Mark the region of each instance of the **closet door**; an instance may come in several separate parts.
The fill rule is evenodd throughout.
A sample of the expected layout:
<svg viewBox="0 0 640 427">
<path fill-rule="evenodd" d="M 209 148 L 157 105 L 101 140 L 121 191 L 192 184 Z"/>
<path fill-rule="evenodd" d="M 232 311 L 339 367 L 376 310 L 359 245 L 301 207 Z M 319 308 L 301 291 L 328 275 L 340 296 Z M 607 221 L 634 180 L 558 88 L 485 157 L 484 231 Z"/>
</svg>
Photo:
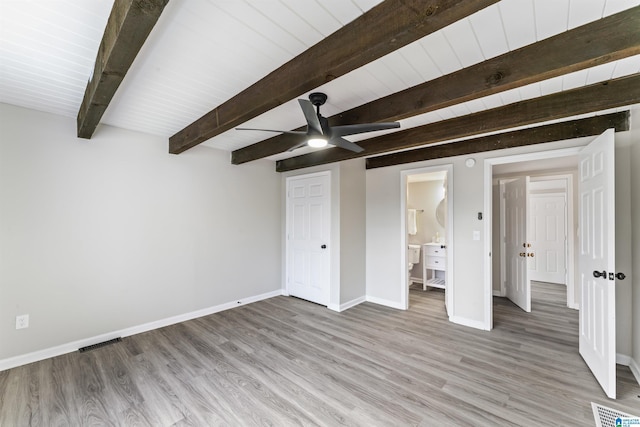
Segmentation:
<svg viewBox="0 0 640 427">
<path fill-rule="evenodd" d="M 566 284 L 566 226 L 565 222 L 566 214 L 566 198 L 564 194 L 531 194 L 530 199 L 530 234 L 532 247 L 535 251 L 535 256 L 529 259 L 530 279 L 539 281 L 562 284 Z"/>
<path fill-rule="evenodd" d="M 290 295 L 323 305 L 329 305 L 330 271 L 330 175 L 326 173 L 320 173 L 288 178 L 287 183 L 287 219 L 286 252 L 287 290 Z"/>
</svg>

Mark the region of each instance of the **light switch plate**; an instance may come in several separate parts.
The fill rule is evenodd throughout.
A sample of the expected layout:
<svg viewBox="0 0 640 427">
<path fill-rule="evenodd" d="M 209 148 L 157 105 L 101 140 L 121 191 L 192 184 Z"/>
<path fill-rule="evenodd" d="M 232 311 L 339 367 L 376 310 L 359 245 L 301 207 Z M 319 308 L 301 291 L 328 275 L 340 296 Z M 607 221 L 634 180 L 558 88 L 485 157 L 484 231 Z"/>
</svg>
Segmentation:
<svg viewBox="0 0 640 427">
<path fill-rule="evenodd" d="M 480 231 L 476 230 L 474 230 L 473 233 L 473 240 L 475 241 L 479 241 L 480 239 Z"/>
<path fill-rule="evenodd" d="M 24 315 L 20 315 L 16 316 L 16 329 L 19 329 L 28 328 L 29 324 L 29 316 L 30 315 L 26 314 Z"/>
</svg>

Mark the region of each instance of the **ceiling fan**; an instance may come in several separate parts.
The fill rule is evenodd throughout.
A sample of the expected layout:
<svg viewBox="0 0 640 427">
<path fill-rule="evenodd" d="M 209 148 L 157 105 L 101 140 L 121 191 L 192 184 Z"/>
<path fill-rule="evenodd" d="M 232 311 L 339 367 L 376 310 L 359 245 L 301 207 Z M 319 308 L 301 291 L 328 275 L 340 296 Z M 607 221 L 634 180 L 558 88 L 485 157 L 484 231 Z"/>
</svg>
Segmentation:
<svg viewBox="0 0 640 427">
<path fill-rule="evenodd" d="M 266 129 L 244 128 L 236 128 L 236 130 L 250 130 L 274 132 L 296 135 L 300 136 L 301 142 L 287 151 L 292 151 L 307 145 L 313 147 L 323 147 L 328 144 L 339 147 L 358 153 L 363 151 L 364 149 L 358 145 L 343 138 L 345 136 L 374 131 L 399 128 L 400 122 L 371 123 L 335 126 L 330 126 L 327 118 L 321 115 L 320 108 L 327 101 L 327 94 L 317 92 L 309 94 L 309 100 L 303 99 L 297 99 L 300 105 L 307 122 L 307 131 L 290 131 Z M 314 112 L 314 106 L 317 108 Z"/>
</svg>

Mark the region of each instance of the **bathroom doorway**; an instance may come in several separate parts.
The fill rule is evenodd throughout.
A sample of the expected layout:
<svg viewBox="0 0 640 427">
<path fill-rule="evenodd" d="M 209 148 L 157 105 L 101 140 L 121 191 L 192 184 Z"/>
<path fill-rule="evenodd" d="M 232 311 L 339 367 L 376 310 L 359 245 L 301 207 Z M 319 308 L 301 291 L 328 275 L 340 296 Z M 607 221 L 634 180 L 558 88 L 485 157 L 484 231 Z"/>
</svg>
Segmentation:
<svg viewBox="0 0 640 427">
<path fill-rule="evenodd" d="M 401 230 L 402 235 L 403 273 L 403 300 L 406 308 L 410 308 L 410 290 L 424 292 L 443 292 L 448 315 L 453 315 L 450 311 L 453 285 L 453 258 L 452 253 L 453 231 L 453 214 L 452 191 L 453 186 L 452 165 L 439 166 L 402 171 L 402 192 L 401 211 L 403 216 Z"/>
</svg>

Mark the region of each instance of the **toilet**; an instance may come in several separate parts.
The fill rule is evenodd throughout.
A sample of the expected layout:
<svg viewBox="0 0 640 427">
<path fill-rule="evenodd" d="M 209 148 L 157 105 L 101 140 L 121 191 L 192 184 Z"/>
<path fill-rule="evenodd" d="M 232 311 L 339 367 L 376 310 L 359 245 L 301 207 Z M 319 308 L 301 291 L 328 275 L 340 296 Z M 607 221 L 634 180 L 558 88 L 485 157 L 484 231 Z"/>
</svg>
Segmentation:
<svg viewBox="0 0 640 427">
<path fill-rule="evenodd" d="M 420 255 L 421 245 L 412 244 L 408 244 L 408 271 L 411 271 L 414 265 L 420 262 Z"/>
</svg>

